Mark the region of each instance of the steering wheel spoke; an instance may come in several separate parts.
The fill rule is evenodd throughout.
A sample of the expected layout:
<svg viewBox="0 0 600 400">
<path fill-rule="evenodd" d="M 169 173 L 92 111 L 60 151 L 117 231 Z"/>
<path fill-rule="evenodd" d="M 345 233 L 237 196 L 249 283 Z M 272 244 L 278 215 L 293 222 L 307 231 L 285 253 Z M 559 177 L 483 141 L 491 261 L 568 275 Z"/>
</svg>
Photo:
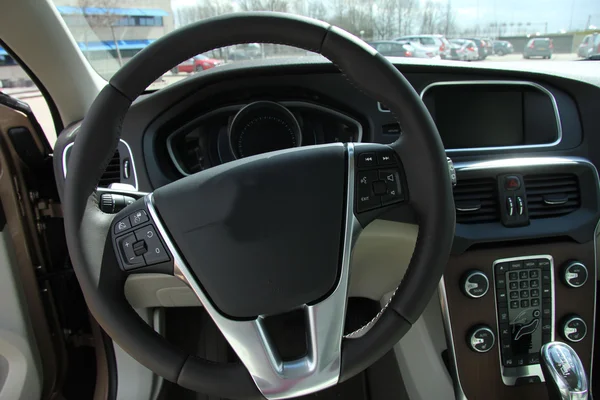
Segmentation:
<svg viewBox="0 0 600 400">
<path fill-rule="evenodd" d="M 340 374 L 342 342 L 347 300 L 350 261 L 352 248 L 361 228 L 354 214 L 354 144 L 348 144 L 345 148 L 347 163 L 347 185 L 345 185 L 345 198 L 340 199 L 344 205 L 341 257 L 337 281 L 332 290 L 323 298 L 316 301 L 298 305 L 303 312 L 305 320 L 307 345 L 305 356 L 291 361 L 283 361 L 266 327 L 265 320 L 269 315 L 259 315 L 249 319 L 233 318 L 223 314 L 208 295 L 172 239 L 167 227 L 162 222 L 152 194 L 147 195 L 144 200 L 144 210 L 147 210 L 149 221 L 144 222 L 144 226 L 156 227 L 156 231 L 174 261 L 174 275 L 180 278 L 191 288 L 249 372 L 261 393 L 268 399 L 290 398 L 314 392 L 334 385 L 338 382 Z M 132 215 L 137 215 L 141 211 L 135 210 Z"/>
</svg>

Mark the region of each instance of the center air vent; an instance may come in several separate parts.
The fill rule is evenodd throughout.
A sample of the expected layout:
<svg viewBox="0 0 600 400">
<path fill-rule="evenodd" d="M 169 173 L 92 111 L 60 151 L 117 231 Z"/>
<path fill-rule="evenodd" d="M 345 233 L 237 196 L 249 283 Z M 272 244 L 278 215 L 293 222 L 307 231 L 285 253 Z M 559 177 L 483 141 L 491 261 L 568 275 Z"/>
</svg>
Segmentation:
<svg viewBox="0 0 600 400">
<path fill-rule="evenodd" d="M 547 218 L 556 217 L 568 214 L 575 211 L 580 208 L 580 201 L 579 184 L 577 176 L 572 174 L 542 174 L 538 175 L 528 175 L 524 176 L 529 217 L 531 219 Z"/>
<path fill-rule="evenodd" d="M 455 202 L 457 223 L 470 224 L 476 223 L 493 222 L 499 220 L 499 210 L 497 198 L 497 184 L 495 178 L 479 178 L 477 179 L 459 179 L 457 185 L 454 189 L 454 198 Z"/>
<path fill-rule="evenodd" d="M 103 174 L 100 179 L 98 186 L 103 187 L 108 187 L 111 183 L 120 183 L 120 155 L 118 149 L 109 162 L 104 173 Z"/>
</svg>

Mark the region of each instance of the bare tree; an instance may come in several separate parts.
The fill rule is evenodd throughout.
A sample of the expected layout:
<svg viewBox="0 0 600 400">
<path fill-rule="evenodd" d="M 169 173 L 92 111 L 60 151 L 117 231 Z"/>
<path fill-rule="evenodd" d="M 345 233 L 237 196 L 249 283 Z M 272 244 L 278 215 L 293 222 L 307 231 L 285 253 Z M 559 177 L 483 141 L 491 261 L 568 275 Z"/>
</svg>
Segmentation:
<svg viewBox="0 0 600 400">
<path fill-rule="evenodd" d="M 398 33 L 401 35 L 407 35 L 413 33 L 413 22 L 417 19 L 418 7 L 418 1 L 414 0 L 400 0 L 398 10 Z"/>
<path fill-rule="evenodd" d="M 107 28 L 109 29 L 113 43 L 114 43 L 119 66 L 124 65 L 119 47 L 118 40 L 115 31 L 115 27 L 120 20 L 124 17 L 113 12 L 118 7 L 119 1 L 117 0 L 79 0 L 79 7 L 82 13 L 92 30 L 97 31 L 98 37 L 102 37 L 101 31 Z M 92 7 L 96 10 L 100 8 L 101 12 L 92 14 L 89 12 Z"/>
<path fill-rule="evenodd" d="M 391 39 L 396 31 L 396 16 L 399 11 L 399 0 L 378 0 L 376 3 L 376 11 L 373 19 L 375 35 L 378 39 Z"/>
<path fill-rule="evenodd" d="M 309 2 L 307 7 L 306 14 L 308 17 L 315 18 L 321 20 L 326 20 L 328 15 L 327 10 L 325 6 L 322 1 L 314 0 Z"/>
<path fill-rule="evenodd" d="M 287 0 L 242 0 L 238 2 L 240 8 L 244 11 L 272 11 L 287 12 L 288 10 L 289 4 Z"/>
</svg>

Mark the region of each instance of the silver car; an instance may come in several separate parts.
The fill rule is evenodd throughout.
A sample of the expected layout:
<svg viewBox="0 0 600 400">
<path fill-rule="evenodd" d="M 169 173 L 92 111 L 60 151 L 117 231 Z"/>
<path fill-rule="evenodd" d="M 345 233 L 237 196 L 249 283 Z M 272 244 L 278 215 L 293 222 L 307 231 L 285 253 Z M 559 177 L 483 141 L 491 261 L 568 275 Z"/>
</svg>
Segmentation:
<svg viewBox="0 0 600 400">
<path fill-rule="evenodd" d="M 585 36 L 578 48 L 577 52 L 579 57 L 587 58 L 594 54 L 600 53 L 600 33 L 596 33 Z"/>
<path fill-rule="evenodd" d="M 409 35 L 396 38 L 395 40 L 406 40 L 412 43 L 417 42 L 423 46 L 429 49 L 430 52 L 434 52 L 438 54 L 442 59 L 451 59 L 451 45 L 447 38 L 443 35 L 435 34 L 426 34 L 422 35 Z"/>
</svg>

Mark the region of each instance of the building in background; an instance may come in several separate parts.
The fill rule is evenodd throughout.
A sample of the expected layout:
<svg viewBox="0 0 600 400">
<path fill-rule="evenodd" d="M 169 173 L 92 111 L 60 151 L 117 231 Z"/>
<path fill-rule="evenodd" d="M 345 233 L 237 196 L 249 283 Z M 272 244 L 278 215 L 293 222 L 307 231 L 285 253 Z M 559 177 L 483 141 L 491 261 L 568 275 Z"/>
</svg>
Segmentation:
<svg viewBox="0 0 600 400">
<path fill-rule="evenodd" d="M 102 75 L 110 75 L 150 43 L 173 30 L 173 16 L 170 0 L 138 0 L 134 2 L 125 0 L 54 0 L 57 10 L 69 28 L 79 47 L 98 72 Z"/>
</svg>

